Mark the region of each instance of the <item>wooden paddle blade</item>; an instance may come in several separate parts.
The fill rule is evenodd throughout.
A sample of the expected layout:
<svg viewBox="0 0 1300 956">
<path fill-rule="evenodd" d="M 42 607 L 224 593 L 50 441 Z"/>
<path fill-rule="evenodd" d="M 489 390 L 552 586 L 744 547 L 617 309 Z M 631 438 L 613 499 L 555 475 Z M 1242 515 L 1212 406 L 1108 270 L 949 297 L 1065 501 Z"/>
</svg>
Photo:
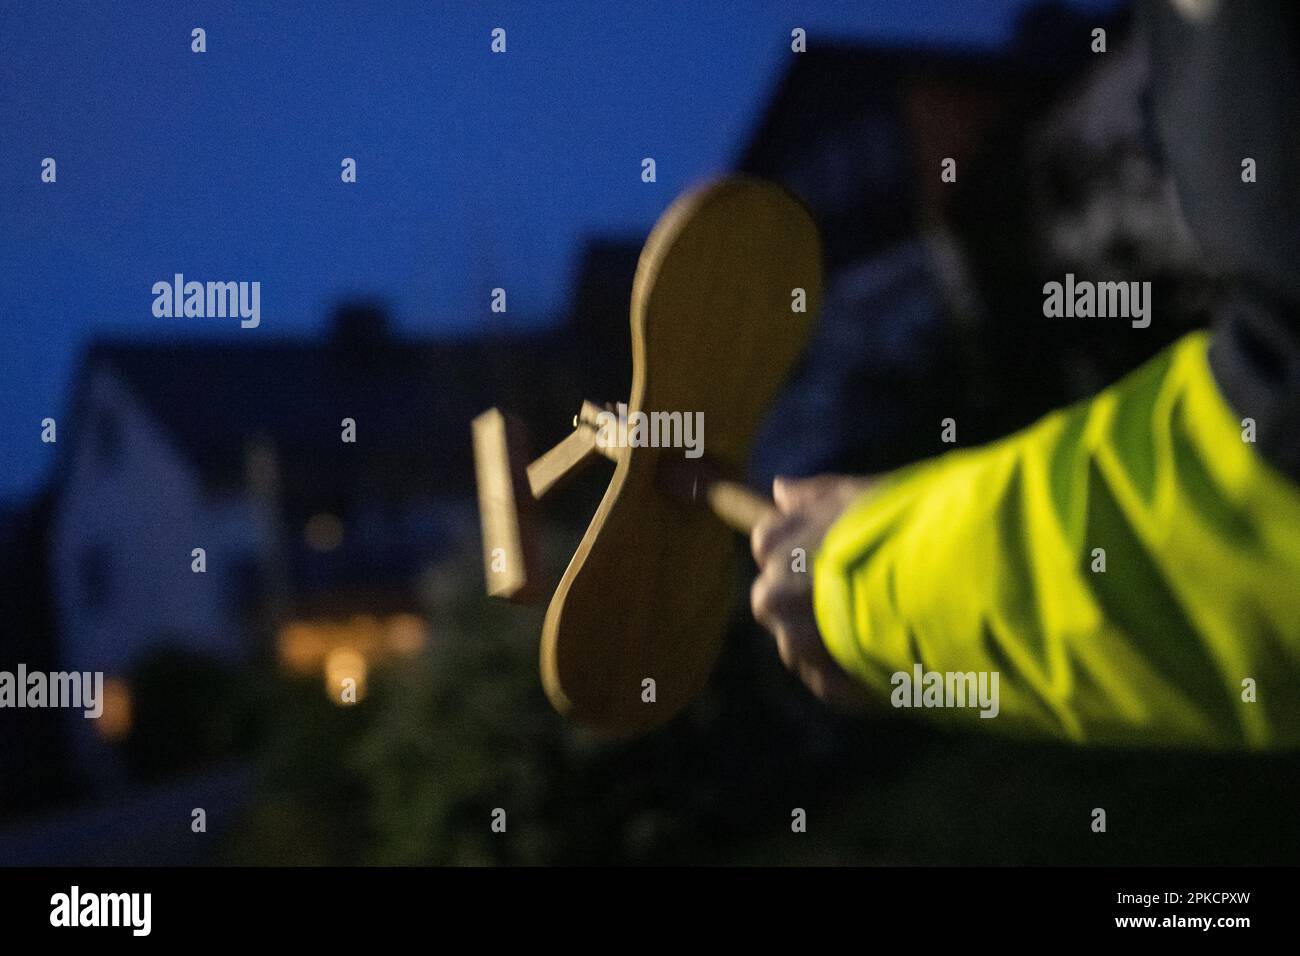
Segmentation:
<svg viewBox="0 0 1300 956">
<path fill-rule="evenodd" d="M 756 428 L 809 338 L 822 292 L 821 249 L 816 227 L 805 208 L 779 186 L 739 177 L 707 185 L 680 198 L 660 219 L 644 247 L 634 282 L 631 309 L 633 376 L 629 412 L 672 412 L 703 417 L 702 448 L 716 466 L 733 474 L 743 474 Z M 703 689 L 719 651 L 736 586 L 729 569 L 736 549 L 729 530 L 705 509 L 674 501 L 655 480 L 662 455 L 684 456 L 683 448 L 630 447 L 620 457 L 611 483 L 551 601 L 543 628 L 540 672 L 553 705 L 573 720 L 614 735 L 642 732 L 670 719 Z"/>
</svg>

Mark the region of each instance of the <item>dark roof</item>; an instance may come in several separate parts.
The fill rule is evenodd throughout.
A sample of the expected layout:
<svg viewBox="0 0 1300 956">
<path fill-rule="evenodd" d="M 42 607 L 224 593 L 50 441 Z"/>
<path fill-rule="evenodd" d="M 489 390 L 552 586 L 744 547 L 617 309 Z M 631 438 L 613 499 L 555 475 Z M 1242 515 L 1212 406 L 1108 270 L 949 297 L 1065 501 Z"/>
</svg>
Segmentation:
<svg viewBox="0 0 1300 956">
<path fill-rule="evenodd" d="M 737 167 L 758 174 L 775 174 L 791 151 L 801 145 L 813 150 L 822 130 L 848 125 L 864 114 L 895 103 L 906 82 L 919 80 L 948 81 L 1010 91 L 1040 80 L 1044 73 L 1061 73 L 1068 56 L 1059 56 L 1053 61 L 1027 60 L 1008 51 L 833 44 L 812 46 L 808 52 L 791 56 L 791 64 L 780 80 L 749 140 L 744 145 Z"/>
<path fill-rule="evenodd" d="M 472 459 L 469 438 L 469 420 L 489 405 L 506 403 L 516 390 L 510 381 L 518 365 L 545 368 L 553 347 L 547 335 L 523 336 L 509 340 L 410 341 L 353 328 L 326 340 L 222 340 L 171 342 L 98 342 L 89 349 L 87 367 L 112 367 L 172 438 L 209 487 L 236 488 L 245 484 L 246 451 L 252 441 L 268 440 L 278 452 L 287 502 L 304 497 L 318 504 L 362 487 L 371 495 L 407 497 L 416 489 L 432 495 L 472 493 Z M 341 442 L 342 419 L 356 419 L 357 443 Z"/>
<path fill-rule="evenodd" d="M 976 96 L 996 105 L 1003 120 L 1022 124 L 1026 114 L 1045 107 L 1054 91 L 1088 64 L 1090 31 L 1094 26 L 1117 27 L 1121 21 L 1080 14 L 1058 5 L 1044 4 L 1029 9 L 1020 20 L 1016 43 L 1002 49 L 973 49 L 816 42 L 803 54 L 789 54 L 790 63 L 774 89 L 752 133 L 738 153 L 736 169 L 783 183 L 804 200 L 823 228 L 829 266 L 838 267 L 911 230 L 917 204 L 916 147 L 905 100 L 916 86 L 947 88 L 964 103 Z M 942 115 L 929 122 L 944 125 Z"/>
<path fill-rule="evenodd" d="M 630 384 L 630 348 L 627 311 L 639 242 L 610 238 L 590 241 L 579 259 L 571 321 L 547 328 L 458 339 L 405 339 L 392 336 L 381 310 L 367 304 L 339 309 L 327 337 L 267 340 L 246 332 L 219 339 L 98 341 L 89 348 L 78 384 L 84 390 L 89 368 L 108 367 L 116 371 L 199 473 L 207 488 L 230 490 L 245 486 L 246 451 L 253 441 L 269 441 L 278 453 L 287 507 L 344 507 L 356 493 L 381 499 L 474 494 L 470 421 L 491 405 L 513 410 L 532 427 L 535 455 L 564 434 L 583 400 L 612 401 L 625 398 Z M 356 419 L 357 443 L 341 442 L 341 420 Z"/>
<path fill-rule="evenodd" d="M 1018 20 L 1015 41 L 1004 48 L 975 48 L 824 41 L 813 42 L 806 53 L 790 54 L 790 65 L 779 81 L 754 132 L 741 151 L 737 167 L 761 174 L 773 157 L 788 153 L 792 145 L 815 143 L 817 131 L 845 123 L 897 95 L 897 84 L 916 79 L 948 81 L 1011 91 L 1066 81 L 1090 61 L 1090 31 L 1097 26 L 1119 31 L 1127 28 L 1127 11 L 1108 16 L 1075 11 L 1062 4 L 1045 2 L 1026 9 Z"/>
</svg>

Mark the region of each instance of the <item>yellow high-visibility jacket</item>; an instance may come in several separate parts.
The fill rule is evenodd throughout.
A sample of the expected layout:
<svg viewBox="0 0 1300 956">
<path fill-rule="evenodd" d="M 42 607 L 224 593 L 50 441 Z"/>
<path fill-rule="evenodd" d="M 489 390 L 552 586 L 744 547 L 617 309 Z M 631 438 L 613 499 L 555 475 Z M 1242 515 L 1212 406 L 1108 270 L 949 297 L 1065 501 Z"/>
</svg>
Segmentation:
<svg viewBox="0 0 1300 956">
<path fill-rule="evenodd" d="M 908 696 L 899 673 L 998 673 L 998 716 L 983 720 L 974 706 L 925 709 L 927 715 L 1086 743 L 1273 749 L 1300 744 L 1300 490 L 1258 456 L 1247 428 L 1222 399 L 1207 364 L 1207 333 L 1187 337 L 1095 398 L 1050 415 L 1023 431 L 981 448 L 955 451 L 893 473 L 852 505 L 832 526 L 814 560 L 816 619 L 832 657 L 884 699 Z"/>
</svg>

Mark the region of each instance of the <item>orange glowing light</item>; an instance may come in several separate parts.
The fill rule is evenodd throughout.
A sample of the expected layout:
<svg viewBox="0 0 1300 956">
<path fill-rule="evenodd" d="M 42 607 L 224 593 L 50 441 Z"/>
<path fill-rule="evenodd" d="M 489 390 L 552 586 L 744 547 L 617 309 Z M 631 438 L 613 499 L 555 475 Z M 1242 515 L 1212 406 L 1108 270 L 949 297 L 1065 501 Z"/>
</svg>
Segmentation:
<svg viewBox="0 0 1300 956">
<path fill-rule="evenodd" d="M 104 739 L 115 742 L 125 739 L 130 733 L 133 717 L 131 690 L 128 681 L 119 677 L 110 677 L 105 679 L 103 689 L 103 708 L 100 716 L 95 723 L 97 731 Z"/>
</svg>

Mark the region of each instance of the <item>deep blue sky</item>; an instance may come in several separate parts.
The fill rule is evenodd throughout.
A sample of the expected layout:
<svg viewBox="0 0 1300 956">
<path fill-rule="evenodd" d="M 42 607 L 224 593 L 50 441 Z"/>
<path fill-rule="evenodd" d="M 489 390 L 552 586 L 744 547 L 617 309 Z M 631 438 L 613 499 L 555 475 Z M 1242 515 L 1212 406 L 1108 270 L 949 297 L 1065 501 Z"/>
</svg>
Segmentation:
<svg viewBox="0 0 1300 956">
<path fill-rule="evenodd" d="M 562 304 L 580 240 L 595 231 L 642 235 L 685 184 L 730 166 L 789 57 L 789 30 L 802 25 L 813 45 L 831 38 L 974 46 L 1005 43 L 1024 0 L 914 0 L 712 3 L 702 0 L 544 2 L 278 3 L 239 4 L 6 2 L 0 8 L 0 498 L 29 493 L 46 477 L 54 449 L 39 442 L 39 420 L 53 414 L 67 441 L 67 399 L 77 359 L 90 339 L 103 334 L 272 336 L 310 332 L 323 324 L 331 303 L 345 293 L 378 293 L 392 305 L 397 324 L 411 333 L 469 332 L 488 323 L 489 288 L 507 288 L 511 322 L 543 321 Z M 234 320 L 153 318 L 151 285 L 179 271 L 198 279 L 261 281 L 262 327 L 242 332 Z M 491 55 L 489 32 L 498 25 L 508 30 L 508 53 Z M 338 177 L 343 156 L 357 158 L 358 183 L 344 186 Z M 58 162 L 58 183 L 40 183 L 40 162 L 48 155 Z M 640 183 L 640 159 L 657 159 L 658 183 Z M 208 53 L 190 53 L 190 30 L 207 29 Z"/>
</svg>

